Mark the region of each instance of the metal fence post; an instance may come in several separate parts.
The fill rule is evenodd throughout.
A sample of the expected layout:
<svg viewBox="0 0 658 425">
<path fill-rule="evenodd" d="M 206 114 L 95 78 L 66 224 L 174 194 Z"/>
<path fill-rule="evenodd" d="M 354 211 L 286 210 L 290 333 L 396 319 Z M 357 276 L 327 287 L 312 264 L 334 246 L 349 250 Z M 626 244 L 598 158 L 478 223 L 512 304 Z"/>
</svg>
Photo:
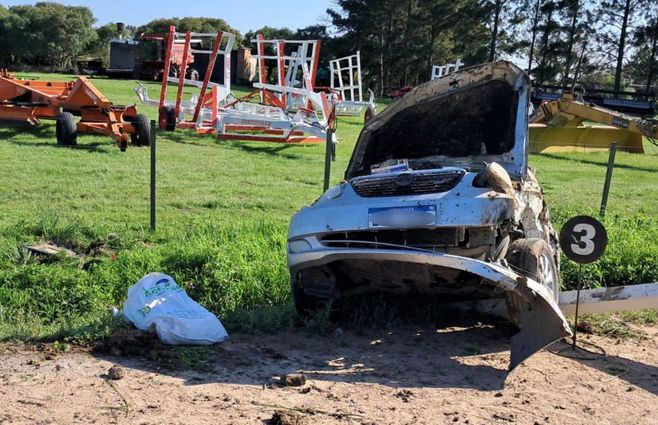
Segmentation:
<svg viewBox="0 0 658 425">
<path fill-rule="evenodd" d="M 600 211 L 600 215 L 603 219 L 605 216 L 607 204 L 610 188 L 612 175 L 614 167 L 616 153 L 617 147 L 617 142 L 613 142 L 610 147 L 610 150 L 606 176 L 604 186 L 601 204 Z"/>
<path fill-rule="evenodd" d="M 326 132 L 325 148 L 325 160 L 324 177 L 323 194 L 329 188 L 331 171 L 331 162 L 335 157 L 333 146 L 333 128 L 328 128 Z"/>
<path fill-rule="evenodd" d="M 155 231 L 156 227 L 156 127 L 155 120 L 151 120 L 150 139 L 150 227 L 151 231 Z"/>
</svg>

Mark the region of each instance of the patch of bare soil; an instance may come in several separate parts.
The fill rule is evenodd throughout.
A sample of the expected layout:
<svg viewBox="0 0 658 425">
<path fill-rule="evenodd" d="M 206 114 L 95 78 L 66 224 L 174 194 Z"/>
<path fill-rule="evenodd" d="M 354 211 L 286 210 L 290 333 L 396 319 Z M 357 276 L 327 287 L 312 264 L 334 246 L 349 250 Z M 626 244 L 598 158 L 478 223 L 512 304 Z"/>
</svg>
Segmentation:
<svg viewBox="0 0 658 425">
<path fill-rule="evenodd" d="M 562 357 L 545 350 L 508 373 L 510 328 L 501 325 L 463 324 L 434 329 L 403 326 L 389 329 L 345 330 L 323 337 L 287 331 L 271 335 L 232 335 L 229 341 L 212 347 L 197 349 L 165 347 L 148 335 L 130 332 L 117 336 L 97 350 L 73 349 L 64 353 L 35 346 L 0 345 L 0 424 L 98 424 L 113 423 L 136 424 L 445 424 L 658 424 L 658 327 L 636 328 L 644 335 L 642 339 L 616 340 L 598 336 L 582 336 L 583 340 L 605 349 L 606 357 L 589 356 L 587 360 Z M 299 385 L 287 385 L 293 376 Z"/>
</svg>

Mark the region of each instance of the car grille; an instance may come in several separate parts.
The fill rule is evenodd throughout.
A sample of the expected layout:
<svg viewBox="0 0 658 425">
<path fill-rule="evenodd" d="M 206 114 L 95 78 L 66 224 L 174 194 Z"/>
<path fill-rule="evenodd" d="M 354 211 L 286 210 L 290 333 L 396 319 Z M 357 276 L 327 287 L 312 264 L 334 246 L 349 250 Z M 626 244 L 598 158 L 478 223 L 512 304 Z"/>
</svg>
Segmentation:
<svg viewBox="0 0 658 425">
<path fill-rule="evenodd" d="M 465 173 L 463 170 L 445 171 L 436 171 L 432 171 L 378 175 L 372 175 L 354 178 L 349 182 L 358 195 L 364 197 L 379 197 L 418 194 L 439 193 L 448 191 L 455 187 Z"/>
<path fill-rule="evenodd" d="M 399 247 L 412 247 L 426 249 L 433 249 L 439 247 L 457 246 L 464 238 L 464 228 L 437 228 L 431 229 L 419 228 L 403 230 L 391 229 L 372 231 L 337 232 L 323 235 L 321 241 L 325 246 L 347 248 L 367 247 L 371 248 L 379 246 L 386 249 L 388 244 L 395 245 Z"/>
</svg>

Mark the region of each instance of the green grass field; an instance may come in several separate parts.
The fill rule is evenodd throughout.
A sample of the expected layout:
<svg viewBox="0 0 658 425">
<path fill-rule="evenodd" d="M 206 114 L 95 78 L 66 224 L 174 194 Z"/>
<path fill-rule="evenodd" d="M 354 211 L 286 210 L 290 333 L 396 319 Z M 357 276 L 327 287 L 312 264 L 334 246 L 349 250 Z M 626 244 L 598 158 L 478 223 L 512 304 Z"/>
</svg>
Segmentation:
<svg viewBox="0 0 658 425">
<path fill-rule="evenodd" d="M 110 328 L 109 307 L 121 305 L 128 287 L 149 271 L 161 271 L 171 274 L 197 300 L 219 315 L 229 328 L 274 328 L 295 318 L 289 300 L 285 245 L 288 221 L 295 211 L 316 199 L 322 192 L 324 145 L 293 146 L 265 143 L 222 142 L 210 136 L 199 136 L 184 130 L 158 134 L 158 231 L 149 232 L 149 148 L 130 148 L 122 154 L 108 137 L 80 136 L 76 148 L 57 147 L 54 124 L 46 122 L 35 128 L 0 127 L 0 339 L 64 338 L 85 339 L 102 337 Z M 648 143 L 646 155 L 618 154 L 606 220 L 610 239 L 609 250 L 600 262 L 585 269 L 589 285 L 612 285 L 658 281 L 658 178 L 658 154 Z M 606 170 L 607 153 L 589 154 L 533 155 L 530 161 L 545 189 L 556 227 L 575 214 L 597 214 Z M 339 145 L 331 182 L 339 183 L 361 127 L 361 118 L 340 119 L 338 126 Z M 94 83 L 116 104 L 135 104 L 134 81 L 94 79 Z M 26 251 L 23 245 L 41 241 L 53 241 L 87 255 L 81 260 L 61 256 L 45 260 Z M 565 261 L 563 266 L 564 288 L 573 288 L 575 267 Z M 139 108 L 155 120 L 155 108 Z M 158 84 L 150 84 L 152 97 L 158 93 Z M 38 77 L 70 79 L 61 75 Z"/>
</svg>

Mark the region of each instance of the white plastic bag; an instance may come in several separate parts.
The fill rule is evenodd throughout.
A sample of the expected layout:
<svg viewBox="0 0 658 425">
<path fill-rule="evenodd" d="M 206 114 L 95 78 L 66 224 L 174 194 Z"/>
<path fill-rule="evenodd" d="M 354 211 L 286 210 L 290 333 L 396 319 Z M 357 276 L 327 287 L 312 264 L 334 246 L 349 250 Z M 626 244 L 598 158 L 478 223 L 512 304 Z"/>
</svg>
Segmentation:
<svg viewBox="0 0 658 425">
<path fill-rule="evenodd" d="M 218 318 L 193 300 L 187 295 L 184 289 L 177 285 L 172 277 L 163 273 L 149 273 L 128 289 L 128 297 L 123 306 L 123 313 L 138 329 L 147 330 L 154 327 L 159 339 L 164 343 L 172 345 L 208 345 L 228 339 L 228 335 Z"/>
</svg>

